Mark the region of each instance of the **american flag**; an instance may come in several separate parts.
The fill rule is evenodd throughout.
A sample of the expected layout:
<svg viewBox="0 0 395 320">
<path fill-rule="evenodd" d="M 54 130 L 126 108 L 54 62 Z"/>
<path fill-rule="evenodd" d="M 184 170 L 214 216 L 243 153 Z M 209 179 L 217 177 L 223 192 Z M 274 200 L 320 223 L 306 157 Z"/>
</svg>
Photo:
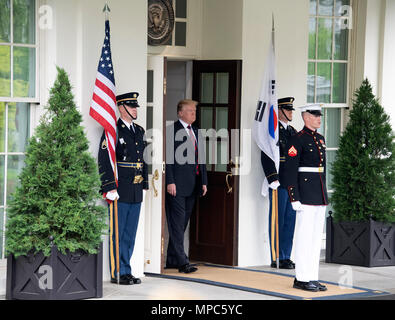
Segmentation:
<svg viewBox="0 0 395 320">
<path fill-rule="evenodd" d="M 116 105 L 115 82 L 110 46 L 110 29 L 109 20 L 105 20 L 105 37 L 98 68 L 93 95 L 89 114 L 104 128 L 107 144 L 107 149 L 109 153 L 109 157 L 114 173 L 115 180 L 117 181 L 116 162 L 115 148 L 116 146 Z"/>
</svg>

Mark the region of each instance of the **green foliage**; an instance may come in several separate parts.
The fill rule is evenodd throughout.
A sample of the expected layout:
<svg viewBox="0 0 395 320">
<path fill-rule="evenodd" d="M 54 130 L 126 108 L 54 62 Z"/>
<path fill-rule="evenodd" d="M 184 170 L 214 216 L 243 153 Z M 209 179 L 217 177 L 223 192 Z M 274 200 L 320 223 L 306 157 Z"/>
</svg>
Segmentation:
<svg viewBox="0 0 395 320">
<path fill-rule="evenodd" d="M 343 135 L 340 140 L 339 149 L 332 169 L 334 193 L 331 199 L 335 214 L 334 216 L 337 221 L 366 221 L 370 218 L 383 222 L 395 222 L 395 150 L 394 135 L 389 121 L 389 117 L 372 93 L 372 87 L 366 78 L 355 94 L 355 98 L 350 116 L 350 120 Z"/>
<path fill-rule="evenodd" d="M 88 149 L 88 142 L 81 124 L 82 118 L 74 103 L 68 76 L 63 69 L 58 68 L 58 75 L 54 85 L 50 92 L 50 97 L 46 113 L 41 119 L 34 136 L 30 139 L 25 160 L 25 166 L 19 177 L 20 185 L 16 190 L 9 205 L 6 233 L 6 246 L 7 254 L 11 253 L 16 256 L 25 255 L 31 251 L 37 252 L 41 250 L 47 257 L 50 253 L 51 245 L 49 238 L 53 236 L 53 242 L 63 254 L 68 250 L 73 252 L 80 249 L 90 253 L 95 253 L 101 241 L 101 236 L 105 227 L 105 208 L 95 203 L 101 198 L 97 191 L 100 187 L 100 181 L 96 164 Z"/>
</svg>

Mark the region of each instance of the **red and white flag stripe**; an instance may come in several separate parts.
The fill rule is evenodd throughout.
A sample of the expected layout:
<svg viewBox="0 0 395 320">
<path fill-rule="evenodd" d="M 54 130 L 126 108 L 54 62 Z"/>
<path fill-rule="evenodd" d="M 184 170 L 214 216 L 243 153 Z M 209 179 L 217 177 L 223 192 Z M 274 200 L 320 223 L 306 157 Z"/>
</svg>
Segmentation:
<svg viewBox="0 0 395 320">
<path fill-rule="evenodd" d="M 105 30 L 105 37 L 97 73 L 90 110 L 89 114 L 104 128 L 107 145 L 107 149 L 109 154 L 109 158 L 114 174 L 115 179 L 117 183 L 116 157 L 116 129 L 117 125 L 116 108 L 116 92 L 113 68 L 112 63 L 110 45 L 110 34 L 109 21 L 106 19 Z"/>
</svg>

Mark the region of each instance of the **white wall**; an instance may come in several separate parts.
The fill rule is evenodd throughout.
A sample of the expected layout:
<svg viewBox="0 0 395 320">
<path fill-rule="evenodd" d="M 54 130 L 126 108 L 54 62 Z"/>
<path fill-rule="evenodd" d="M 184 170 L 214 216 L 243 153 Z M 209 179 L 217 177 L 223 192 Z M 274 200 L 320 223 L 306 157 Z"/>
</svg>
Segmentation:
<svg viewBox="0 0 395 320">
<path fill-rule="evenodd" d="M 363 70 L 363 77 L 368 79 L 371 83 L 373 88 L 373 92 L 380 101 L 385 110 L 391 117 L 391 123 L 394 130 L 395 126 L 395 109 L 393 106 L 393 89 L 395 85 L 395 63 L 393 58 L 395 54 L 395 2 L 392 0 L 364 0 L 363 5 L 367 7 L 363 17 L 359 17 L 359 19 L 365 19 L 366 26 L 365 30 L 359 30 L 359 34 L 364 36 L 364 48 L 363 52 L 364 56 L 363 65 L 355 67 Z"/>
<path fill-rule="evenodd" d="M 203 0 L 203 13 L 201 55 L 201 59 L 211 60 L 220 59 L 241 59 L 242 55 L 243 5 L 243 0 Z"/>
<path fill-rule="evenodd" d="M 104 16 L 102 12 L 104 1 L 90 0 L 79 1 L 75 0 L 49 0 L 45 2 L 53 9 L 54 17 L 53 29 L 40 32 L 41 41 L 40 78 L 41 105 L 46 104 L 48 97 L 48 90 L 53 84 L 56 74 L 56 65 L 65 69 L 69 75 L 75 97 L 75 101 L 83 116 L 83 122 L 90 145 L 90 151 L 97 158 L 98 146 L 103 129 L 89 115 L 89 111 L 98 64 L 104 37 Z M 137 123 L 145 127 L 146 119 L 146 85 L 147 55 L 146 33 L 147 23 L 147 1 L 112 0 L 108 1 L 110 9 L 111 46 L 115 77 L 117 94 L 135 91 L 140 92 L 139 101 L 140 106 Z M 143 276 L 144 256 L 144 213 L 146 208 L 142 205 L 134 255 L 132 261 L 132 267 L 134 275 Z M 108 264 L 108 237 L 103 237 L 104 251 L 104 279 L 109 279 Z M 37 113 L 41 113 L 40 108 Z"/>
<path fill-rule="evenodd" d="M 365 39 L 365 47 L 364 74 L 364 78 L 368 78 L 373 88 L 373 93 L 377 96 L 381 96 L 381 75 L 382 49 L 383 19 L 383 13 L 385 4 L 385 0 L 367 0 Z"/>
<path fill-rule="evenodd" d="M 154 55 L 160 55 L 165 56 L 170 58 L 185 59 L 185 60 L 198 58 L 201 50 L 202 30 L 202 0 L 187 0 L 187 31 L 187 38 L 186 47 L 176 46 L 148 46 L 148 53 Z"/>
<path fill-rule="evenodd" d="M 241 129 L 251 129 L 260 89 L 271 34 L 272 18 L 272 12 L 275 18 L 275 33 L 277 66 L 277 90 L 278 98 L 289 96 L 295 96 L 295 106 L 306 104 L 307 87 L 306 82 L 307 74 L 308 28 L 309 0 L 301 0 L 266 1 L 258 0 L 245 0 L 243 8 L 243 32 L 242 51 L 243 65 Z M 246 266 L 270 264 L 270 255 L 268 241 L 268 201 L 261 196 L 260 192 L 263 179 L 263 172 L 260 161 L 260 153 L 257 146 L 252 141 L 251 172 L 247 175 L 240 177 L 239 212 L 239 266 Z M 295 120 L 293 124 L 298 130 L 302 128 L 302 122 L 299 114 L 295 113 Z M 243 136 L 248 133 L 242 133 Z"/>
</svg>

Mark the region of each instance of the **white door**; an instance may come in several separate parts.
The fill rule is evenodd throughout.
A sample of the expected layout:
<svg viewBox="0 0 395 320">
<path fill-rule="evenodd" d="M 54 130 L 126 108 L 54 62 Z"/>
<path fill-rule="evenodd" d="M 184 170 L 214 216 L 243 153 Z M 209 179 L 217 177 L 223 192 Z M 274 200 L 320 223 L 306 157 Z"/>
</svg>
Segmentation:
<svg viewBox="0 0 395 320">
<path fill-rule="evenodd" d="M 148 145 L 147 152 L 150 152 L 152 161 L 152 168 L 149 173 L 149 189 L 147 192 L 145 202 L 146 209 L 145 224 L 144 272 L 153 273 L 159 273 L 163 270 L 164 222 L 165 217 L 164 208 L 164 145 L 163 140 L 164 108 L 166 89 L 165 90 L 166 76 L 166 58 L 161 56 L 148 56 L 148 70 L 147 75 L 148 79 L 147 94 L 147 123 L 151 128 L 147 128 L 147 139 Z"/>
</svg>

